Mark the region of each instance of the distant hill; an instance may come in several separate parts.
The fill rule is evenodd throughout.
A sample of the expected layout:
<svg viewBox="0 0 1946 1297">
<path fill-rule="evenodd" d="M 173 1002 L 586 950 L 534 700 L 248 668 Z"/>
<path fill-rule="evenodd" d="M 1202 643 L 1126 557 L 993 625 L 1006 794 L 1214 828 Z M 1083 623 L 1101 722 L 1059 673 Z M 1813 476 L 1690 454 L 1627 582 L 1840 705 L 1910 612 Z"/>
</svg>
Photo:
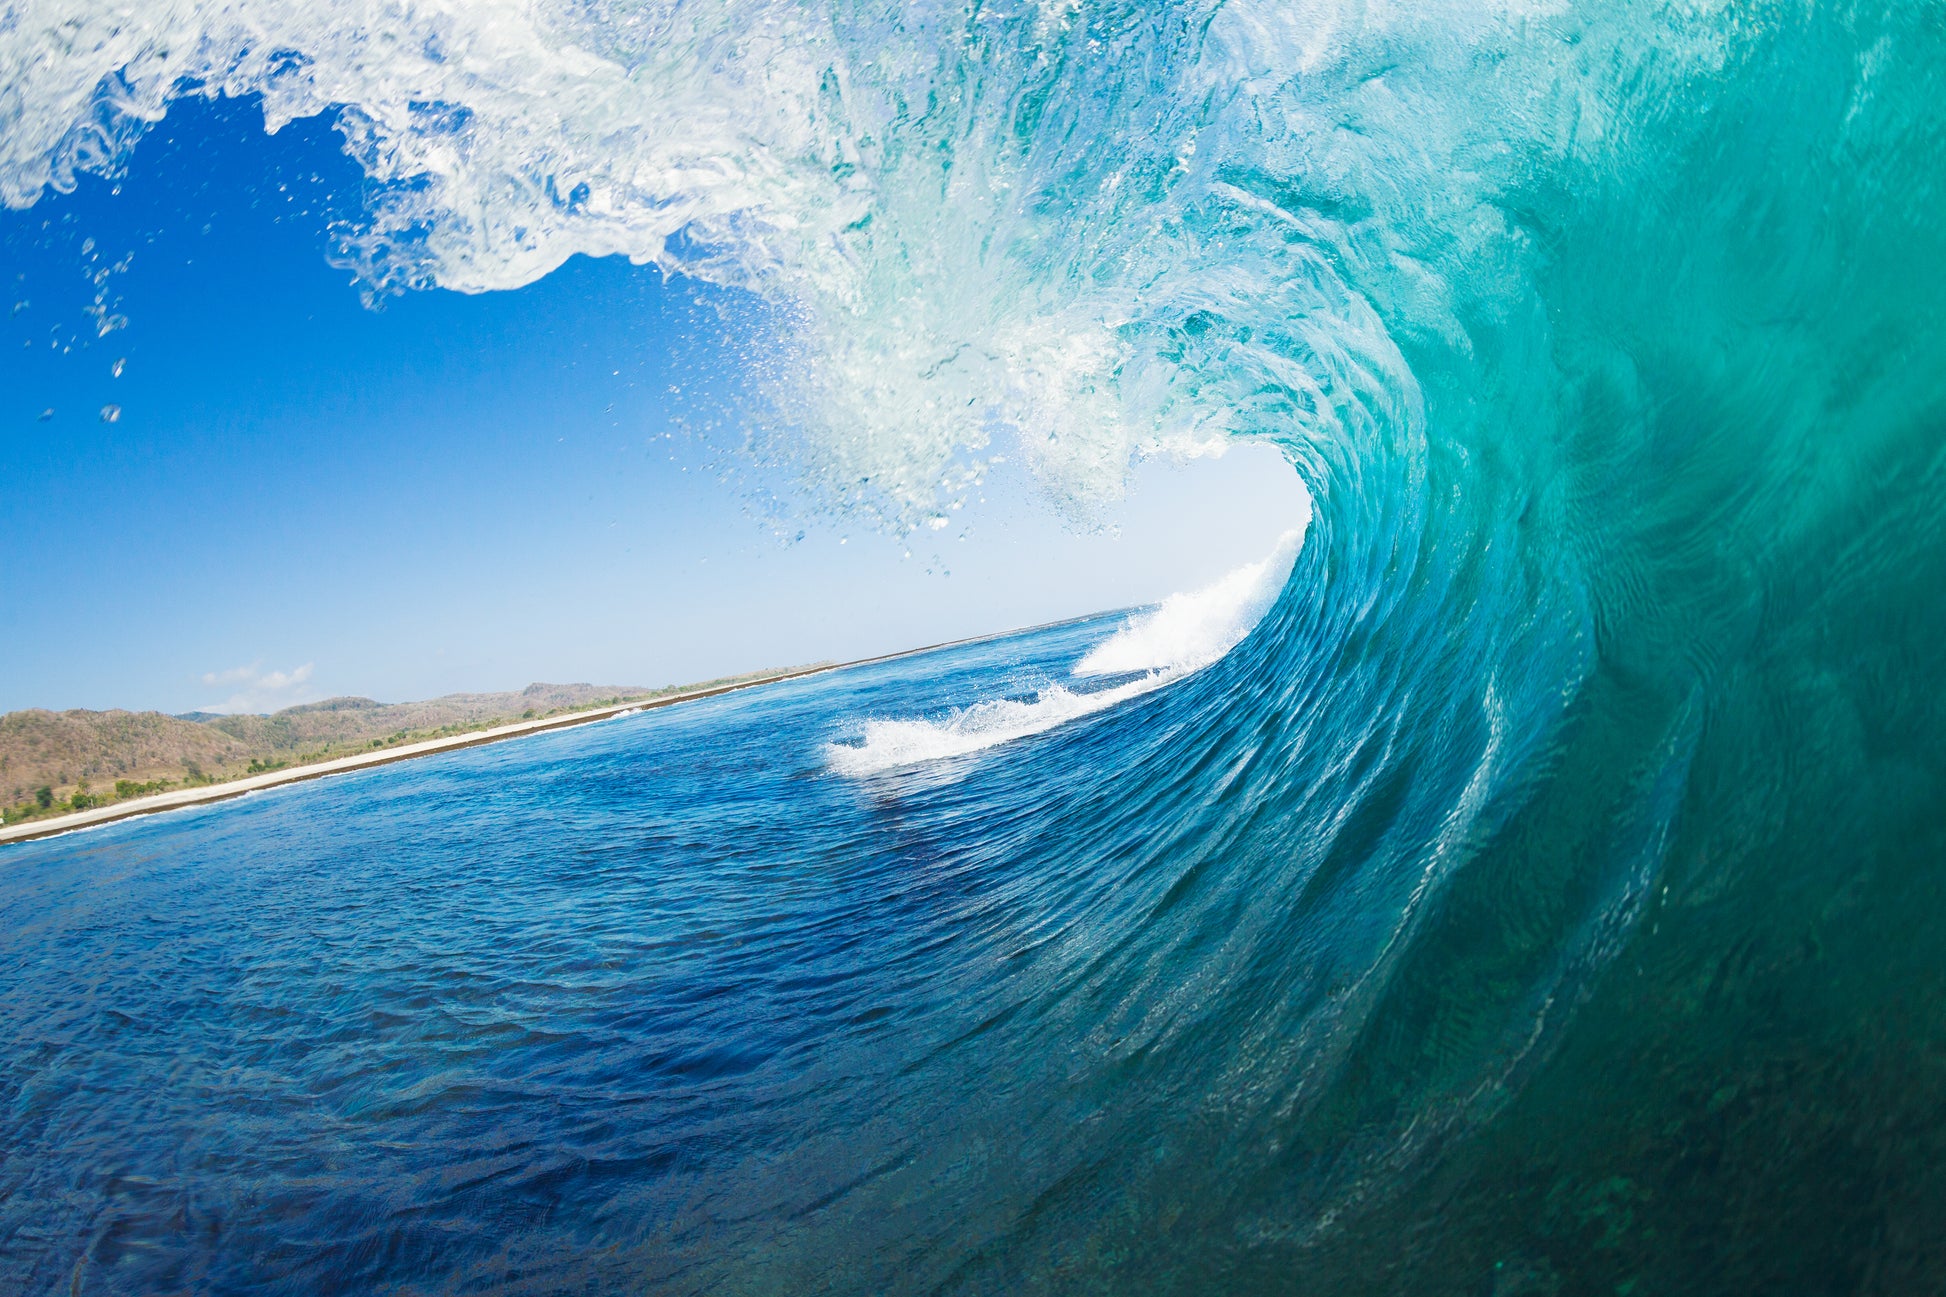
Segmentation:
<svg viewBox="0 0 1946 1297">
<path fill-rule="evenodd" d="M 0 715 L 0 806 L 8 823 L 179 787 L 219 782 L 268 769 L 277 769 L 532 718 L 677 692 L 675 687 L 662 689 L 535 683 L 518 692 L 455 694 L 423 702 L 384 704 L 368 698 L 342 697 L 288 708 L 270 715 L 164 714 L 157 712 L 23 710 Z"/>
</svg>

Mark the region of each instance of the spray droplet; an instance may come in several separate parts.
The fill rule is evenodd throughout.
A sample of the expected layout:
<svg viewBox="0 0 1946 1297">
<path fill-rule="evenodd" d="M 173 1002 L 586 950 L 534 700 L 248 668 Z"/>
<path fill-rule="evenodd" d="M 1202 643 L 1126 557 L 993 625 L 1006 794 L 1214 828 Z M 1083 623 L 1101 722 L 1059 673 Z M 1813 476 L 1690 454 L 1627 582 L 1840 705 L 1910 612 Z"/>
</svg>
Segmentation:
<svg viewBox="0 0 1946 1297">
<path fill-rule="evenodd" d="M 123 375 L 127 362 L 125 357 L 116 359 L 111 368 L 111 377 L 118 378 Z"/>
<path fill-rule="evenodd" d="M 44 409 L 40 414 L 38 421 L 44 423 L 52 420 L 55 412 L 52 407 Z"/>
<path fill-rule="evenodd" d="M 114 423 L 118 421 L 122 412 L 120 405 L 110 404 L 101 408 L 100 419 L 102 423 Z"/>
<path fill-rule="evenodd" d="M 30 304 L 28 300 L 23 299 L 15 302 L 12 308 L 12 315 L 17 316 L 28 308 Z"/>
</svg>

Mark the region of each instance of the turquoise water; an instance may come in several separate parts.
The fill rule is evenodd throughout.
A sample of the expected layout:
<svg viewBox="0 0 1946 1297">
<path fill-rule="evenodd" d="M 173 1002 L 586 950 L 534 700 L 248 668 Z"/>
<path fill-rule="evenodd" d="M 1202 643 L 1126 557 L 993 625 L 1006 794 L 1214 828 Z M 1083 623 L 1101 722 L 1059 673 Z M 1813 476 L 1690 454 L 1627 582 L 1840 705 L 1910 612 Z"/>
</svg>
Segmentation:
<svg viewBox="0 0 1946 1297">
<path fill-rule="evenodd" d="M 1935 1292 L 1946 1288 L 1946 756 L 1940 684 L 1946 641 L 1946 9 L 1919 4 L 1195 5 L 556 5 L 398 10 L 387 43 L 293 4 L 235 15 L 76 9 L 67 28 L 0 28 L 17 80 L 0 157 L 9 202 L 115 166 L 174 97 L 256 94 L 271 119 L 330 111 L 371 187 L 337 254 L 375 294 L 433 284 L 481 292 L 531 281 L 573 253 L 620 254 L 747 292 L 768 441 L 825 504 L 927 534 L 1005 451 L 1082 517 L 1113 497 L 1131 456 L 1244 436 L 1282 448 L 1316 505 L 1280 600 L 1220 662 L 1041 729 L 995 702 L 1046 709 L 1103 624 L 847 675 L 6 853 L 5 1275 L 28 1291 L 294 1290 L 1602 1293 Z M 844 754 L 904 735 L 935 756 L 902 766 Z M 969 726 L 1016 740 L 940 757 Z"/>
</svg>

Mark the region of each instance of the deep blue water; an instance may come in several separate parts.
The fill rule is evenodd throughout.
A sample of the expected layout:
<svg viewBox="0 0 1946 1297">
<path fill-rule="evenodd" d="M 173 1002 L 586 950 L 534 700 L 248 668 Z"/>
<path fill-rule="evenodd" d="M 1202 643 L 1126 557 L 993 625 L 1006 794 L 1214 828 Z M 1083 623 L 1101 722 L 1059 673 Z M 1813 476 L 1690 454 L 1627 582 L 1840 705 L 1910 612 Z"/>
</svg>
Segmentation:
<svg viewBox="0 0 1946 1297">
<path fill-rule="evenodd" d="M 1003 452 L 1081 517 L 1114 498 L 1132 458 L 1244 437 L 1279 447 L 1315 505 L 1282 598 L 1221 661 L 1094 713 L 1052 690 L 1108 623 L 984 645 L 2 853 L 0 1287 L 53 1291 L 860 1293 L 1906 1294 L 1946 1292 L 1946 172 L 1946 25 L 1939 0 L 1364 4 L 1358 0 L 1039 3 L 582 0 L 381 6 L 368 27 L 316 3 L 132 5 L 54 0 L 0 10 L 0 200 L 19 208 L 121 166 L 171 104 L 193 94 L 250 97 L 269 123 L 328 121 L 361 176 L 353 212 L 315 231 L 368 294 L 532 284 L 575 255 L 624 256 L 722 289 L 741 407 L 725 435 L 804 485 L 808 506 L 941 540 Z M 955 742 L 1012 726 L 1019 740 L 950 758 Z"/>
<path fill-rule="evenodd" d="M 1105 824 L 1046 773 L 1136 717 L 1114 712 L 970 757 L 862 780 L 827 773 L 824 746 L 872 715 L 921 715 L 990 698 L 1033 694 L 1116 624 L 1099 619 L 312 783 L 8 849 L 0 875 L 0 1037 L 0 1288 L 102 1292 L 720 1290 L 724 1284 L 795 1291 L 841 1281 L 820 1260 L 861 1213 L 885 1236 L 878 1277 L 852 1272 L 842 1287 L 888 1284 L 934 1249 L 966 1249 L 980 1227 L 942 1220 L 948 1239 L 903 1238 L 884 1216 L 900 1200 L 1030 1171 L 1017 1131 L 980 1116 L 1058 1058 L 997 1075 L 963 1067 L 977 1041 L 1032 999 L 1048 947 L 1090 940 L 1075 927 L 1091 880 L 1057 875 Z"/>
</svg>

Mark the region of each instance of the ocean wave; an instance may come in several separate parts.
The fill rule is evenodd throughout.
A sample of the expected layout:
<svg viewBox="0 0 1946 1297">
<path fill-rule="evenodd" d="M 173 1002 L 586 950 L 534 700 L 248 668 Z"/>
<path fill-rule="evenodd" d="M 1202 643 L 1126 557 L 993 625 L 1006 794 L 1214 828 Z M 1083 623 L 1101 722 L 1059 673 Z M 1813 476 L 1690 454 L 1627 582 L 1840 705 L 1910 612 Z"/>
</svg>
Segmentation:
<svg viewBox="0 0 1946 1297">
<path fill-rule="evenodd" d="M 1239 567 L 1204 589 L 1170 595 L 1160 605 L 1133 615 L 1108 638 L 1088 651 L 1070 670 L 1074 677 L 1137 676 L 1102 688 L 1075 691 L 1057 682 L 1044 685 L 1029 699 L 992 699 L 957 708 L 938 719 L 874 719 L 866 721 L 857 740 L 828 743 L 824 750 L 827 768 L 840 775 L 862 777 L 968 755 L 1041 733 L 1163 687 L 1220 659 L 1240 642 L 1271 607 L 1290 573 L 1304 533 L 1287 531 L 1267 558 Z"/>
<path fill-rule="evenodd" d="M 827 768 L 838 774 L 861 777 L 974 753 L 1049 730 L 1164 686 L 1173 676 L 1158 671 L 1138 680 L 1096 691 L 1074 692 L 1056 683 L 1037 690 L 1031 700 L 994 699 L 958 708 L 940 720 L 896 719 L 866 721 L 858 742 L 833 742 L 824 749 Z"/>
<path fill-rule="evenodd" d="M 1230 651 L 1266 614 L 1287 582 L 1304 536 L 1301 529 L 1284 533 L 1270 555 L 1254 563 L 1243 565 L 1204 589 L 1170 595 L 1154 608 L 1136 614 L 1107 639 L 1090 650 L 1072 669 L 1076 677 L 1109 676 L 1137 672 L 1186 672 L 1206 667 Z"/>
<path fill-rule="evenodd" d="M 1939 3 L 1300 3 L 919 5 L 439 2 L 191 5 L 45 0 L 0 20 L 0 195 L 16 207 L 116 167 L 181 94 L 257 95 L 269 124 L 329 112 L 371 181 L 366 214 L 336 254 L 376 293 L 430 285 L 482 292 L 528 282 L 577 253 L 622 255 L 744 292 L 768 329 L 743 356 L 765 385 L 757 451 L 789 458 L 829 503 L 920 528 L 975 490 L 996 451 L 1024 456 L 1054 499 L 1085 518 L 1116 494 L 1133 457 L 1269 439 L 1303 476 L 1314 513 L 1282 593 L 1239 642 L 1265 584 L 1164 606 L 1105 643 L 1089 671 L 936 718 L 879 721 L 826 758 L 851 774 L 983 749 L 1099 713 L 1097 762 L 1024 769 L 998 803 L 944 806 L 873 895 L 923 896 L 949 941 L 1003 931 L 977 958 L 924 966 L 903 1019 L 868 1020 L 901 1068 L 847 1089 L 764 1089 L 743 1111 L 812 1094 L 787 1125 L 801 1176 L 751 1173 L 656 1241 L 687 1252 L 692 1289 L 1118 1290 L 1424 1292 L 1939 1290 L 1946 1040 L 1942 673 L 1946 247 L 1946 27 Z M 796 1215 L 772 1201 L 876 1140 L 874 1161 Z M 801 828 L 783 812 L 738 830 L 772 846 Z M 903 834 L 903 802 L 860 798 Z M 767 894 L 742 875 L 711 898 Z"/>
<path fill-rule="evenodd" d="M 1230 434 L 1342 436 L 1415 402 L 1415 383 L 1369 301 L 1343 279 L 1342 259 L 1366 256 L 1363 234 L 1323 196 L 1288 207 L 1252 180 L 1314 161 L 1335 173 L 1369 164 L 1368 150 L 1313 137 L 1348 82 L 1412 46 L 1435 74 L 1506 39 L 1495 10 L 1448 3 L 1409 20 L 1346 4 L 1077 8 L 1050 0 L 977 13 L 946 4 L 823 7 L 773 0 L 726 10 L 680 3 L 363 3 L 326 9 L 278 0 L 236 6 L 63 0 L 26 7 L 0 30 L 0 198 L 18 208 L 89 173 L 113 175 L 174 99 L 193 94 L 255 97 L 272 131 L 294 118 L 329 114 L 369 179 L 363 223 L 341 229 L 335 258 L 375 294 L 433 285 L 476 293 L 528 284 L 575 254 L 621 256 L 753 293 L 745 361 L 772 401 L 766 452 L 792 459 L 824 499 L 918 528 L 978 490 L 999 434 L 1072 512 L 1090 517 L 1119 493 L 1131 455 L 1204 452 Z M 1287 121 L 1274 142 L 1261 135 L 1266 112 Z"/>
</svg>

